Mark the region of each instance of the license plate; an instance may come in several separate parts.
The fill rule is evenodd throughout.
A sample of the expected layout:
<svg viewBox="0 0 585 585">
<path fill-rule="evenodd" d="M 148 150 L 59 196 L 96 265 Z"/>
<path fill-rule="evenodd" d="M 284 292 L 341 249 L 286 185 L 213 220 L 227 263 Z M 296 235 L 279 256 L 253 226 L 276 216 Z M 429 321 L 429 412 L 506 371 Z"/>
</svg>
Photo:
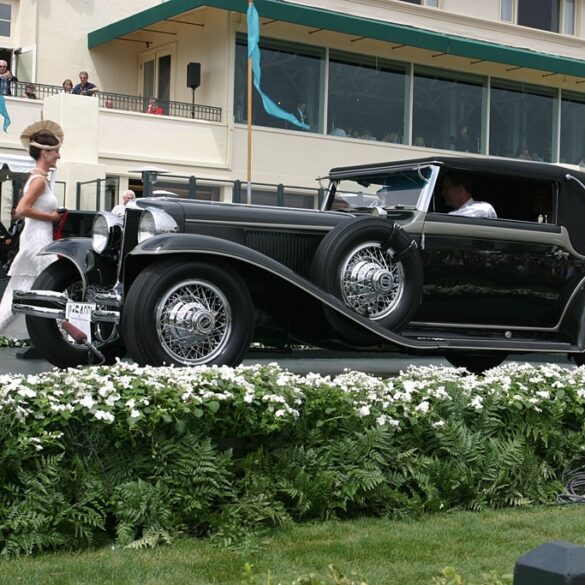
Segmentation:
<svg viewBox="0 0 585 585">
<path fill-rule="evenodd" d="M 97 308 L 95 303 L 78 302 L 68 301 L 66 307 L 65 315 L 67 321 L 68 321 L 83 331 L 86 335 L 89 342 L 92 342 L 91 329 L 91 318 L 92 312 Z"/>
</svg>

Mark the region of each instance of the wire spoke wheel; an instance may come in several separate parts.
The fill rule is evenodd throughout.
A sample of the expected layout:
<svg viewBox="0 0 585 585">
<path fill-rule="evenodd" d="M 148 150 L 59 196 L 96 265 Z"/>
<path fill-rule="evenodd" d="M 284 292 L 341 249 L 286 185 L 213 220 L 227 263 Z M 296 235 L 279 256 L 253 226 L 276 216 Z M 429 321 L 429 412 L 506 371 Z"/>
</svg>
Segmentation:
<svg viewBox="0 0 585 585">
<path fill-rule="evenodd" d="M 161 344 L 173 359 L 190 364 L 202 363 L 211 360 L 225 348 L 232 329 L 232 316 L 229 302 L 221 290 L 209 282 L 194 279 L 181 282 L 168 291 L 161 299 L 156 308 L 156 328 Z"/>
<path fill-rule="evenodd" d="M 143 269 L 131 286 L 125 301 L 122 317 L 122 331 L 130 357 L 139 364 L 159 366 L 172 364 L 182 366 L 215 365 L 238 365 L 250 345 L 254 330 L 254 306 L 248 287 L 238 272 L 228 264 L 216 263 L 194 259 L 176 258 L 154 262 Z"/>
<path fill-rule="evenodd" d="M 379 242 L 366 242 L 351 250 L 345 262 L 340 268 L 340 288 L 344 302 L 355 311 L 373 320 L 384 318 L 400 303 L 404 290 L 404 272 L 401 264 L 392 264 L 392 258 L 393 254 L 391 250 L 383 251 Z"/>
</svg>

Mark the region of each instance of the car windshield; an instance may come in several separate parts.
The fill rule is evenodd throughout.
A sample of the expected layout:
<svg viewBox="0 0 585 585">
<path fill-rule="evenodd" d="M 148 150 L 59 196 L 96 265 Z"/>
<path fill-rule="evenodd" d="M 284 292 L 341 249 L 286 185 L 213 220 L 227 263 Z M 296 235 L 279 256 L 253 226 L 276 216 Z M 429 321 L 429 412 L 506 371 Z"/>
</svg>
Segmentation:
<svg viewBox="0 0 585 585">
<path fill-rule="evenodd" d="M 392 171 L 386 171 L 382 174 L 370 175 L 340 179 L 331 185 L 334 190 L 334 196 L 330 209 L 353 209 L 377 207 L 392 208 L 416 208 L 424 188 L 428 183 L 433 170 L 429 167 L 424 168 Z"/>
</svg>

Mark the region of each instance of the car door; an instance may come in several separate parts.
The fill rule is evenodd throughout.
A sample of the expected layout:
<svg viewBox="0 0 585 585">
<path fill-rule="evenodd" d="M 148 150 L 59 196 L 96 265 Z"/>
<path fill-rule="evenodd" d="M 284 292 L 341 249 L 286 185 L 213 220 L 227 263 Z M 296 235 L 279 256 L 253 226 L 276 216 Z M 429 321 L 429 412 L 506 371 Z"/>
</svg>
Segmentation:
<svg viewBox="0 0 585 585">
<path fill-rule="evenodd" d="M 442 213 L 428 213 L 424 223 L 421 249 L 425 276 L 422 303 L 415 317 L 415 322 L 466 328 L 477 326 L 499 329 L 520 328 L 543 330 L 555 328 L 583 270 L 582 261 L 572 248 L 566 230 L 555 224 L 499 219 L 485 219 L 464 217 Z"/>
</svg>

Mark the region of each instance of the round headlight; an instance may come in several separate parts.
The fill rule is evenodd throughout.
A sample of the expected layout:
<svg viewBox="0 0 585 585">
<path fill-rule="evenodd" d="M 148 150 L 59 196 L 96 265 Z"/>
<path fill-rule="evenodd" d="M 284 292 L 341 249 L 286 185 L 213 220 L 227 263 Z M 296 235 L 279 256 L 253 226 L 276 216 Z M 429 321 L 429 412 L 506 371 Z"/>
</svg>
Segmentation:
<svg viewBox="0 0 585 585">
<path fill-rule="evenodd" d="M 178 226 L 175 220 L 166 212 L 157 208 L 147 208 L 142 214 L 139 225 L 137 238 L 139 243 L 140 243 L 155 235 L 178 231 Z"/>
<path fill-rule="evenodd" d="M 123 220 L 114 214 L 107 212 L 99 212 L 96 216 L 94 220 L 92 232 L 92 247 L 97 254 L 102 254 L 113 247 L 119 237 Z"/>
</svg>

